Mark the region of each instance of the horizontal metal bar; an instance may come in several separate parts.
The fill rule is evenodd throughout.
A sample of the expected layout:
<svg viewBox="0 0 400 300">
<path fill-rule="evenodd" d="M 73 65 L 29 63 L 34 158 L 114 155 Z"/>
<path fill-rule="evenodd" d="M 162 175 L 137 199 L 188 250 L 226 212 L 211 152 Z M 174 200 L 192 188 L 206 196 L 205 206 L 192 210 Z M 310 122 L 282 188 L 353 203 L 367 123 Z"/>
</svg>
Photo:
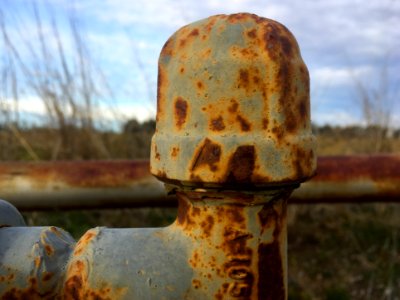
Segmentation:
<svg viewBox="0 0 400 300">
<path fill-rule="evenodd" d="M 0 198 L 7 200 L 21 210 L 71 209 L 78 208 L 84 209 L 158 206 L 176 206 L 176 199 L 172 197 L 167 197 L 163 185 L 149 173 L 149 161 L 129 161 L 117 160 L 115 161 L 81 161 L 29 163 L 23 162 L 8 162 L 0 163 Z M 302 184 L 300 188 L 295 191 L 289 201 L 291 203 L 390 202 L 400 202 L 400 155 L 376 155 L 374 156 L 342 156 L 322 157 L 318 158 L 317 175 L 310 181 Z"/>
</svg>

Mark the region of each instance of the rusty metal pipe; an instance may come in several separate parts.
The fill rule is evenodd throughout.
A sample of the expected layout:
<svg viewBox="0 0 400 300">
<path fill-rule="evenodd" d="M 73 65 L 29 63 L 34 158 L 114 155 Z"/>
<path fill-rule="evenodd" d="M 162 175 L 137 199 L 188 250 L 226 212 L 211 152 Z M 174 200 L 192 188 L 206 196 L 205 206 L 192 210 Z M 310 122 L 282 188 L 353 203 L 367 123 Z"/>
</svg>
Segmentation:
<svg viewBox="0 0 400 300">
<path fill-rule="evenodd" d="M 283 189 L 274 189 L 264 193 L 192 191 L 178 191 L 179 211 L 177 219 L 173 224 L 165 228 L 141 229 L 116 229 L 98 228 L 89 232 L 79 241 L 69 264 L 63 291 L 66 299 L 87 299 L 92 294 L 104 299 L 184 299 L 285 299 L 286 287 L 286 200 L 291 191 L 291 187 Z M 110 265 L 100 261 L 109 262 L 118 267 L 118 272 L 109 272 Z"/>
<path fill-rule="evenodd" d="M 218 15 L 187 25 L 179 30 L 168 40 L 160 54 L 159 66 L 157 124 L 151 150 L 151 173 L 167 184 L 169 193 L 175 193 L 179 201 L 177 221 L 165 228 L 135 229 L 115 229 L 97 228 L 90 230 L 75 244 L 68 234 L 54 227 L 33 228 L 19 227 L 0 227 L 0 294 L 2 298 L 59 299 L 242 299 L 287 300 L 286 202 L 293 190 L 314 174 L 316 165 L 315 140 L 311 132 L 309 113 L 309 80 L 307 68 L 301 58 L 296 40 L 284 26 L 274 21 L 244 13 L 231 15 Z"/>
<path fill-rule="evenodd" d="M 213 297 L 217 299 L 287 299 L 286 248 L 286 199 L 294 188 L 314 175 L 316 166 L 315 139 L 311 131 L 309 100 L 309 77 L 307 68 L 302 59 L 296 40 L 286 27 L 274 21 L 249 14 L 236 14 L 231 16 L 219 15 L 187 25 L 171 36 L 162 49 L 159 60 L 156 132 L 152 139 L 150 171 L 159 179 L 174 187 L 180 201 L 185 195 L 191 204 L 189 211 L 195 218 L 190 232 L 195 242 L 199 241 L 199 250 L 193 260 L 201 265 L 193 267 L 193 280 L 199 281 L 188 290 L 190 299 L 203 299 L 198 291 L 207 282 L 204 300 Z M 215 225 L 216 234 L 206 237 L 203 228 L 207 228 Z M 213 263 L 220 273 L 207 272 Z M 198 208 L 195 199 L 206 203 Z M 272 191 L 271 198 L 259 196 Z M 214 198 L 212 210 L 206 206 Z M 216 283 L 219 292 L 215 293 L 212 283 Z M 221 210 L 224 217 L 215 221 Z M 199 227 L 197 218 L 204 218 Z M 210 286 L 205 279 L 210 274 Z M 181 201 L 179 209 L 186 203 Z M 227 207 L 226 202 L 233 206 Z"/>
<path fill-rule="evenodd" d="M 150 174 L 149 167 L 149 161 L 120 161 L 84 161 L 28 163 L 14 162 L 0 163 L 0 198 L 6 199 L 20 210 L 82 209 L 171 206 L 178 205 L 175 197 L 166 197 L 164 185 Z M 400 202 L 400 155 L 359 155 L 357 156 L 340 156 L 318 157 L 317 175 L 294 191 L 289 200 L 289 204 L 387 202 Z"/>
<path fill-rule="evenodd" d="M 299 189 L 295 190 L 288 203 L 298 203 L 302 204 L 307 203 L 355 203 L 378 202 L 400 202 L 400 155 L 360 155 L 358 156 L 344 156 L 322 157 L 318 158 L 318 162 L 317 175 L 308 182 L 304 183 Z"/>
</svg>

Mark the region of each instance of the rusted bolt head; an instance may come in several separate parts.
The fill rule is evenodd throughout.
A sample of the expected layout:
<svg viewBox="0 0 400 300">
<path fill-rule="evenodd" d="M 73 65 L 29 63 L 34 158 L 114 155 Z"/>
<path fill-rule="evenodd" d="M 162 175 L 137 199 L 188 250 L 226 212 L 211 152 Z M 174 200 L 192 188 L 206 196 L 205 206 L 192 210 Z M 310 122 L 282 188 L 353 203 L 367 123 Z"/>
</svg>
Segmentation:
<svg viewBox="0 0 400 300">
<path fill-rule="evenodd" d="M 230 15 L 218 15 L 184 26 L 169 38 L 162 49 L 159 60 L 157 111 L 157 128 L 152 140 L 151 159 L 151 172 L 163 181 L 177 182 L 183 185 L 234 186 L 243 185 L 258 186 L 285 183 L 301 182 L 312 176 L 316 168 L 315 139 L 311 133 L 309 99 L 309 76 L 307 68 L 302 60 L 297 42 L 287 28 L 278 22 L 251 14 L 241 13 Z"/>
</svg>

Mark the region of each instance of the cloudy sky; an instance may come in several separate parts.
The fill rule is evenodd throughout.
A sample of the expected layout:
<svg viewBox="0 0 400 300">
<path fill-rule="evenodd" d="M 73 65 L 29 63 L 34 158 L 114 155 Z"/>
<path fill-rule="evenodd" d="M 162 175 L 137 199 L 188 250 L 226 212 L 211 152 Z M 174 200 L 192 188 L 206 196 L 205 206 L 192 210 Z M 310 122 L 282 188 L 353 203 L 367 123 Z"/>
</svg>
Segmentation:
<svg viewBox="0 0 400 300">
<path fill-rule="evenodd" d="M 94 60 L 102 70 L 111 87 L 116 110 L 128 118 L 135 117 L 141 120 L 154 116 L 156 101 L 157 59 L 162 46 L 171 34 L 184 25 L 215 14 L 226 14 L 240 12 L 249 12 L 276 20 L 287 26 L 298 40 L 303 58 L 309 69 L 311 77 L 312 120 L 319 124 L 345 125 L 363 122 L 360 106 L 360 89 L 355 87 L 361 86 L 369 93 L 387 95 L 381 101 L 389 106 L 394 126 L 400 127 L 400 100 L 398 100 L 400 79 L 400 0 L 328 0 L 324 1 L 312 0 L 275 0 L 263 1 L 241 0 L 222 1 L 212 0 L 115 0 L 94 1 L 49 0 L 37 2 L 44 16 L 50 9 L 42 8 L 51 6 L 51 12 L 59 23 L 61 38 L 67 42 L 71 39 L 67 26 L 62 22 L 66 15 L 73 13 L 79 21 L 79 27 Z M 2 18 L 10 31 L 21 22 L 25 23 L 26 35 L 35 36 L 34 27 L 28 24 L 34 24 L 31 0 L 4 0 L 1 5 L 3 12 Z M 21 105 L 26 110 L 40 114 L 43 109 L 39 100 L 27 94 L 25 100 L 21 100 Z"/>
</svg>

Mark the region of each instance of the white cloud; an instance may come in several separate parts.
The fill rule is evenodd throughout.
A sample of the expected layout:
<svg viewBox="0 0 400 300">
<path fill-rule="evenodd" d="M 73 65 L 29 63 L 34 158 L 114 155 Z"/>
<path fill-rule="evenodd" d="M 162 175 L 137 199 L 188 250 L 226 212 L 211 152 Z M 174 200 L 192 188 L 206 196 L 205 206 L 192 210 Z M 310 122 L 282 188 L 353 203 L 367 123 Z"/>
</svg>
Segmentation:
<svg viewBox="0 0 400 300">
<path fill-rule="evenodd" d="M 133 102 L 127 102 L 116 104 L 99 103 L 96 107 L 93 108 L 93 117 L 96 122 L 105 123 L 103 122 L 119 123 L 123 123 L 132 118 L 134 118 L 141 122 L 155 117 L 155 107 L 154 107 L 148 103 L 142 102 L 140 103 L 131 101 Z M 33 96 L 28 96 L 20 99 L 16 102 L 12 99 L 8 98 L 0 101 L 0 107 L 2 111 L 14 112 L 17 110 L 19 114 L 24 116 L 33 115 L 42 119 L 43 121 L 48 120 L 46 108 L 43 101 L 39 97 Z M 67 106 L 66 111 L 67 116 L 71 111 Z"/>
<path fill-rule="evenodd" d="M 0 103 L 1 103 L 2 108 L 9 111 L 17 110 L 21 113 L 29 113 L 34 114 L 45 115 L 46 111 L 46 110 L 45 106 L 43 102 L 40 98 L 33 96 L 30 96 L 19 99 L 17 102 L 16 100 L 10 98 L 2 99 Z"/>
<path fill-rule="evenodd" d="M 95 1 L 91 0 L 76 2 L 72 6 L 68 0 L 56 0 L 54 10 L 73 7 L 78 12 L 77 16 L 84 20 L 89 46 L 114 89 L 116 99 L 135 99 L 129 104 L 120 104 L 121 110 L 129 115 L 147 116 L 149 107 L 142 109 L 140 99 L 154 98 L 157 79 L 156 66 L 160 49 L 167 38 L 182 25 L 219 13 L 250 12 L 282 22 L 295 34 L 310 70 L 313 88 L 313 92 L 323 90 L 324 101 L 317 101 L 318 111 L 313 115 L 317 120 L 346 123 L 355 121 L 344 107 L 340 107 L 337 103 L 335 93 L 340 90 L 342 97 L 354 87 L 354 77 L 358 79 L 373 78 L 379 71 L 381 58 L 392 52 L 394 69 L 399 69 L 400 57 L 397 51 L 400 47 L 400 2 L 391 0 L 371 1 L 351 0 L 337 0 L 317 1 L 309 0 L 297 1 L 291 0 L 285 1 L 273 0 L 263 1 L 241 0 L 222 1 L 214 0 L 179 0 L 136 0 L 132 1 L 118 0 Z M 67 51 L 71 51 L 69 45 L 71 41 L 66 30 L 60 31 L 62 38 L 66 39 Z M 33 36 L 34 26 L 28 26 L 25 36 Z M 324 113 L 323 105 L 334 108 L 330 114 Z M 51 35 L 51 30 L 43 24 L 46 34 Z M 400 119 L 398 109 L 394 113 L 394 119 Z M 142 71 L 138 65 L 138 56 L 143 67 Z M 34 24 L 30 19 L 25 24 Z M 41 110 L 36 103 L 37 111 Z"/>
<path fill-rule="evenodd" d="M 324 86 L 335 87 L 344 85 L 354 87 L 355 81 L 371 74 L 373 70 L 370 66 L 350 67 L 345 68 L 343 67 L 330 67 L 326 66 L 314 70 L 310 70 L 311 77 L 313 82 L 316 86 Z"/>
</svg>

